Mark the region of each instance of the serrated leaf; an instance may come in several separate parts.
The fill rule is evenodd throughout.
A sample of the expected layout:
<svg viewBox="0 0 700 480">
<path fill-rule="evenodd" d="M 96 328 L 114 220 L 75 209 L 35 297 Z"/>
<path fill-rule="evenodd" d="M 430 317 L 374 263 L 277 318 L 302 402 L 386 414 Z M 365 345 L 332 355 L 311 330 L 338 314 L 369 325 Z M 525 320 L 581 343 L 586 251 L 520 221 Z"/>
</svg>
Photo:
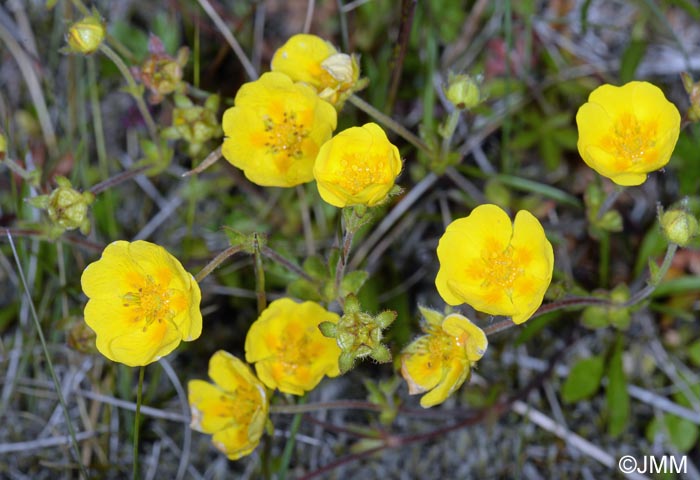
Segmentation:
<svg viewBox="0 0 700 480">
<path fill-rule="evenodd" d="M 310 275 L 313 279 L 323 280 L 327 279 L 329 274 L 329 270 L 328 265 L 320 256 L 315 255 L 309 257 L 304 261 L 303 266 L 303 270 Z"/>
<path fill-rule="evenodd" d="M 620 435 L 625 429 L 628 422 L 630 410 L 630 404 L 629 395 L 627 391 L 627 384 L 623 368 L 622 359 L 623 347 L 621 337 L 618 337 L 614 351 L 608 366 L 608 382 L 606 395 L 607 399 L 608 417 L 608 432 L 613 437 Z"/>
<path fill-rule="evenodd" d="M 561 390 L 562 400 L 566 403 L 572 403 L 589 398 L 595 394 L 599 388 L 604 369 L 604 360 L 602 356 L 595 356 L 590 358 L 586 358 L 579 361 L 573 366 Z"/>
<path fill-rule="evenodd" d="M 366 281 L 369 275 L 367 271 L 361 270 L 350 272 L 345 275 L 341 282 L 340 293 L 341 296 L 346 296 L 350 294 L 355 294 L 359 291 Z"/>
<path fill-rule="evenodd" d="M 323 300 L 316 287 L 305 279 L 298 279 L 289 283 L 287 287 L 287 294 L 302 300 L 317 301 L 316 302 Z"/>
</svg>

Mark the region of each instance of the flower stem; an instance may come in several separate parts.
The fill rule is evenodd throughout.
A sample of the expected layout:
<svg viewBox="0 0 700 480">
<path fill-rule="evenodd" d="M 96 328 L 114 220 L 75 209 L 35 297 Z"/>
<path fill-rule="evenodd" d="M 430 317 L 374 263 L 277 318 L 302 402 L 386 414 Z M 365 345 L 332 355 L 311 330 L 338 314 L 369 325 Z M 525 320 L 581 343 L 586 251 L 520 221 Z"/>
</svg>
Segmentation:
<svg viewBox="0 0 700 480">
<path fill-rule="evenodd" d="M 265 309 L 267 305 L 265 287 L 265 274 L 262 261 L 261 246 L 258 238 L 258 234 L 254 234 L 254 267 L 255 273 L 256 293 L 258 314 L 261 314 Z"/>
<path fill-rule="evenodd" d="M 573 297 L 542 305 L 538 309 L 530 318 L 530 320 L 551 312 L 568 308 L 582 308 L 590 306 L 605 304 L 610 303 L 607 299 L 595 297 Z M 504 331 L 516 325 L 510 318 L 504 319 L 482 329 L 487 336 Z"/>
<path fill-rule="evenodd" d="M 608 284 L 610 255 L 610 234 L 605 230 L 600 237 L 599 247 L 600 251 L 599 256 L 599 286 L 602 288 L 607 288 Z"/>
<path fill-rule="evenodd" d="M 444 125 L 443 138 L 440 151 L 440 165 L 444 165 L 451 143 L 453 137 L 460 119 L 461 113 L 456 107 L 450 113 Z"/>
<path fill-rule="evenodd" d="M 140 477 L 139 472 L 138 461 L 139 427 L 141 404 L 142 406 L 142 395 L 145 367 L 146 366 L 139 366 L 139 376 L 137 390 L 136 408 L 134 422 L 133 452 L 133 467 L 132 480 L 138 480 Z"/>
<path fill-rule="evenodd" d="M 205 278 L 214 270 L 225 260 L 231 256 L 241 251 L 243 246 L 237 245 L 235 246 L 231 246 L 226 249 L 220 253 L 206 265 L 202 269 L 195 277 L 195 280 L 199 283 Z"/>
<path fill-rule="evenodd" d="M 146 166 L 142 166 L 137 168 L 126 170 L 97 184 L 90 188 L 90 192 L 96 195 L 110 188 L 133 178 L 145 172 L 150 167 Z"/>
<path fill-rule="evenodd" d="M 301 423 L 302 413 L 300 412 L 294 415 L 290 429 L 289 437 L 285 445 L 278 469 L 278 480 L 285 480 L 294 447 L 296 437 Z M 298 399 L 298 406 L 302 406 L 306 399 L 306 395 Z"/>
<path fill-rule="evenodd" d="M 337 400 L 339 401 L 319 402 L 307 404 L 287 405 L 270 405 L 270 413 L 277 414 L 291 414 L 306 413 L 336 409 L 341 409 L 345 410 L 350 409 L 377 411 L 382 411 L 385 407 L 375 403 L 365 401 L 349 400 Z"/>
<path fill-rule="evenodd" d="M 600 220 L 604 215 L 612 207 L 623 191 L 623 188 L 615 186 L 617 187 L 608 195 L 599 209 L 596 215 L 596 220 Z"/>
<path fill-rule="evenodd" d="M 145 122 L 152 140 L 157 147 L 158 145 L 158 136 L 156 123 L 153 119 L 143 98 L 138 92 L 138 87 L 134 78 L 127 66 L 118 54 L 103 42 L 99 48 L 101 52 L 105 54 L 115 65 L 125 79 L 128 85 L 129 92 L 135 100 L 138 108 Z"/>
<path fill-rule="evenodd" d="M 393 119 L 378 110 L 371 105 L 355 95 L 351 95 L 348 100 L 357 108 L 363 111 L 390 130 L 399 135 L 418 149 L 422 151 L 429 156 L 433 154 L 430 149 L 422 140 Z"/>
<path fill-rule="evenodd" d="M 649 297 L 659 285 L 666 275 L 672 263 L 673 258 L 677 250 L 678 244 L 670 243 L 667 248 L 667 250 L 664 258 L 662 264 L 656 274 L 651 277 L 648 285 L 630 298 L 624 305 L 626 307 L 634 306 Z"/>
<path fill-rule="evenodd" d="M 300 267 L 281 255 L 277 252 L 266 245 L 261 247 L 261 253 L 270 259 L 276 262 L 295 274 L 308 281 L 312 283 L 316 281 Z"/>
<path fill-rule="evenodd" d="M 222 145 L 221 145 L 209 154 L 207 156 L 198 166 L 193 169 L 182 174 L 182 177 L 185 177 L 201 173 L 203 171 L 212 165 L 219 160 L 222 156 Z"/>
<path fill-rule="evenodd" d="M 334 290 L 339 296 L 341 283 L 344 276 L 345 269 L 347 265 L 354 235 L 354 231 L 349 228 L 346 224 L 344 227 L 345 230 L 343 243 L 336 268 L 336 273 L 334 286 Z"/>
</svg>

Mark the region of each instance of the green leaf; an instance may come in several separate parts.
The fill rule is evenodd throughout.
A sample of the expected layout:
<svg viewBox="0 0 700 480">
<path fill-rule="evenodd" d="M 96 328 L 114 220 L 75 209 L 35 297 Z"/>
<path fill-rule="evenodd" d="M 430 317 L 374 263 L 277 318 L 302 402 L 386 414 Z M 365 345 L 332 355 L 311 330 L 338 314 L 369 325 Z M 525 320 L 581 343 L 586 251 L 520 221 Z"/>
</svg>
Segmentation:
<svg viewBox="0 0 700 480">
<path fill-rule="evenodd" d="M 561 390 L 562 400 L 566 403 L 572 403 L 589 398 L 595 394 L 599 388 L 604 369 L 604 360 L 602 356 L 595 356 L 590 358 L 586 358 L 579 361 L 573 366 Z"/>
<path fill-rule="evenodd" d="M 328 266 L 325 262 L 320 256 L 314 255 L 306 259 L 303 264 L 303 270 L 311 276 L 312 278 L 320 280 L 324 280 L 329 278 L 329 270 Z"/>
<path fill-rule="evenodd" d="M 690 361 L 696 366 L 700 366 L 700 340 L 695 341 L 695 342 L 688 346 L 687 351 L 688 356 Z"/>
<path fill-rule="evenodd" d="M 340 291 L 340 296 L 346 296 L 350 294 L 356 294 L 362 287 L 366 281 L 369 275 L 367 271 L 362 270 L 358 270 L 347 273 L 344 277 L 341 282 Z"/>
<path fill-rule="evenodd" d="M 318 301 L 322 300 L 317 288 L 305 279 L 297 279 L 288 284 L 287 289 L 287 294 L 293 297 L 299 298 L 301 300 Z"/>
<path fill-rule="evenodd" d="M 627 389 L 627 383 L 623 369 L 622 358 L 623 348 L 622 337 L 618 337 L 612 357 L 608 366 L 607 404 L 608 410 L 608 432 L 613 437 L 619 436 L 625 429 L 629 420 L 630 408 L 630 401 Z"/>
<path fill-rule="evenodd" d="M 648 425 L 646 431 L 646 436 L 650 443 L 654 443 L 657 436 L 661 435 L 666 441 L 681 453 L 687 453 L 696 443 L 698 438 L 699 430 L 695 424 L 687 420 L 672 414 L 666 414 L 660 417 L 655 417 Z"/>
<path fill-rule="evenodd" d="M 584 309 L 581 319 L 583 324 L 586 328 L 595 329 L 607 327 L 609 324 L 608 313 L 608 309 L 598 306 L 589 306 Z"/>
<path fill-rule="evenodd" d="M 621 83 L 626 83 L 634 79 L 635 73 L 645 54 L 646 50 L 646 42 L 639 40 L 632 40 L 624 51 L 622 55 L 620 66 L 620 79 Z"/>
</svg>

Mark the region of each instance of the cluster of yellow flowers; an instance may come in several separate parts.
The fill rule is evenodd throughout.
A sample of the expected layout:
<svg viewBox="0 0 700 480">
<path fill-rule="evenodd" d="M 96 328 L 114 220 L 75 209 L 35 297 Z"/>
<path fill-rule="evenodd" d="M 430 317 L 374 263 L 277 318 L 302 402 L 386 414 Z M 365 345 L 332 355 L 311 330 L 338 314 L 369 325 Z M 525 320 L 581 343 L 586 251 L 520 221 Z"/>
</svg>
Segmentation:
<svg viewBox="0 0 700 480">
<path fill-rule="evenodd" d="M 359 87 L 359 66 L 356 58 L 336 51 L 331 44 L 314 35 L 300 34 L 292 37 L 274 55 L 271 65 L 272 71 L 242 86 L 235 97 L 235 105 L 225 112 L 222 123 L 225 137 L 221 153 L 229 162 L 242 170 L 249 180 L 261 186 L 291 187 L 316 179 L 320 195 L 327 202 L 338 207 L 358 205 L 374 206 L 386 198 L 401 170 L 401 160 L 398 150 L 388 139 L 381 127 L 373 123 L 350 128 L 332 137 L 337 125 L 337 110 L 341 109 L 345 99 Z"/>
<path fill-rule="evenodd" d="M 222 155 L 255 183 L 264 186 L 290 187 L 315 180 L 322 199 L 339 208 L 358 205 L 373 207 L 386 199 L 402 167 L 399 151 L 375 123 L 347 129 L 333 137 L 339 109 L 360 83 L 357 58 L 338 52 L 330 43 L 311 35 L 295 35 L 274 54 L 270 72 L 242 86 L 222 120 L 225 136 Z M 298 303 L 287 297 L 272 302 L 251 326 L 245 340 L 245 362 L 222 350 L 210 358 L 209 375 L 213 383 L 193 379 L 188 386 L 193 428 L 212 435 L 214 445 L 232 460 L 253 452 L 268 424 L 271 390 L 299 396 L 315 388 L 325 376 L 334 377 L 340 374 L 338 359 L 341 351 L 336 341 L 321 334 L 320 323 L 338 324 L 340 317 L 314 302 Z M 100 259 L 86 267 L 80 282 L 86 295 L 85 322 L 95 331 L 97 349 L 110 360 L 133 366 L 144 366 L 172 352 L 181 342 L 197 339 L 202 331 L 201 295 L 198 283 L 165 248 L 143 241 L 117 241 L 106 247 Z M 528 211 L 518 211 L 513 222 L 502 208 L 487 203 L 449 224 L 436 249 L 440 266 L 435 282 L 438 293 L 451 306 L 466 304 L 486 314 L 509 316 L 516 325 L 525 322 L 537 311 L 551 282 L 554 264 L 553 249 L 540 222 Z M 644 82 L 632 82 L 622 87 L 605 85 L 595 90 L 578 112 L 579 150 L 586 164 L 621 185 L 638 185 L 646 179 L 647 173 L 666 165 L 679 135 L 680 114 L 657 87 Z M 427 408 L 443 402 L 469 378 L 473 364 L 483 356 L 489 343 L 483 330 L 460 313 L 447 314 L 421 307 L 424 334 L 408 345 L 401 354 L 401 371 L 411 394 L 425 393 L 419 403 Z"/>
</svg>

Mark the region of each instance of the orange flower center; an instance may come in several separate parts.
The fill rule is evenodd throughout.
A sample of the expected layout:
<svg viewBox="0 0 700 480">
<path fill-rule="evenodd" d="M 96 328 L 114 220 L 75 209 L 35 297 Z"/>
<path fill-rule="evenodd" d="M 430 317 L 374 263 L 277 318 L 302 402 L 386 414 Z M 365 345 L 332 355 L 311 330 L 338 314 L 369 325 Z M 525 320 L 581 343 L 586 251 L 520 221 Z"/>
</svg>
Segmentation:
<svg viewBox="0 0 700 480">
<path fill-rule="evenodd" d="M 498 286 L 510 293 L 512 290 L 514 282 L 521 273 L 521 270 L 518 266 L 513 257 L 513 249 L 509 245 L 505 250 L 499 251 L 492 249 L 487 251 L 482 258 L 484 263 L 483 274 L 484 281 L 487 286 Z"/>
<path fill-rule="evenodd" d="M 632 114 L 628 112 L 620 116 L 616 121 L 614 131 L 604 141 L 605 147 L 620 161 L 625 164 L 620 167 L 623 168 L 631 164 L 633 165 L 645 160 L 650 151 L 655 145 L 655 139 L 657 136 L 657 127 L 656 122 L 650 122 L 642 123 Z"/>
<path fill-rule="evenodd" d="M 368 158 L 357 154 L 345 154 L 342 158 L 337 178 L 335 182 L 351 195 L 356 195 L 369 186 L 375 184 L 387 183 L 386 173 L 387 169 L 385 160 L 379 156 L 372 156 Z"/>
<path fill-rule="evenodd" d="M 255 412 L 260 409 L 261 405 L 260 392 L 255 388 L 251 386 L 241 386 L 234 391 L 222 393 L 219 398 L 220 402 L 219 407 L 215 413 L 218 416 L 225 418 L 231 418 L 231 425 L 242 425 L 249 424 Z"/>
<path fill-rule="evenodd" d="M 429 359 L 439 360 L 441 362 L 447 362 L 451 359 L 457 357 L 462 352 L 464 352 L 464 346 L 468 338 L 466 334 L 456 337 L 448 334 L 439 327 L 430 327 L 425 338 L 425 343 L 421 342 Z M 431 369 L 435 367 L 433 360 L 427 360 L 426 368 Z"/>
<path fill-rule="evenodd" d="M 130 308 L 134 309 L 134 317 L 137 321 L 141 321 L 145 322 L 143 327 L 144 333 L 153 322 L 161 323 L 172 320 L 176 313 L 170 304 L 173 299 L 174 293 L 173 289 L 168 289 L 155 282 L 151 276 L 147 276 L 136 292 L 129 292 L 122 297 L 124 307 Z"/>
<path fill-rule="evenodd" d="M 266 139 L 264 143 L 270 153 L 276 155 L 279 160 L 278 167 L 284 171 L 288 169 L 293 158 L 298 158 L 303 155 L 302 144 L 309 133 L 301 122 L 298 123 L 295 112 L 283 112 L 281 121 L 275 122 L 268 114 L 264 118 L 264 122 L 266 135 Z"/>
</svg>

